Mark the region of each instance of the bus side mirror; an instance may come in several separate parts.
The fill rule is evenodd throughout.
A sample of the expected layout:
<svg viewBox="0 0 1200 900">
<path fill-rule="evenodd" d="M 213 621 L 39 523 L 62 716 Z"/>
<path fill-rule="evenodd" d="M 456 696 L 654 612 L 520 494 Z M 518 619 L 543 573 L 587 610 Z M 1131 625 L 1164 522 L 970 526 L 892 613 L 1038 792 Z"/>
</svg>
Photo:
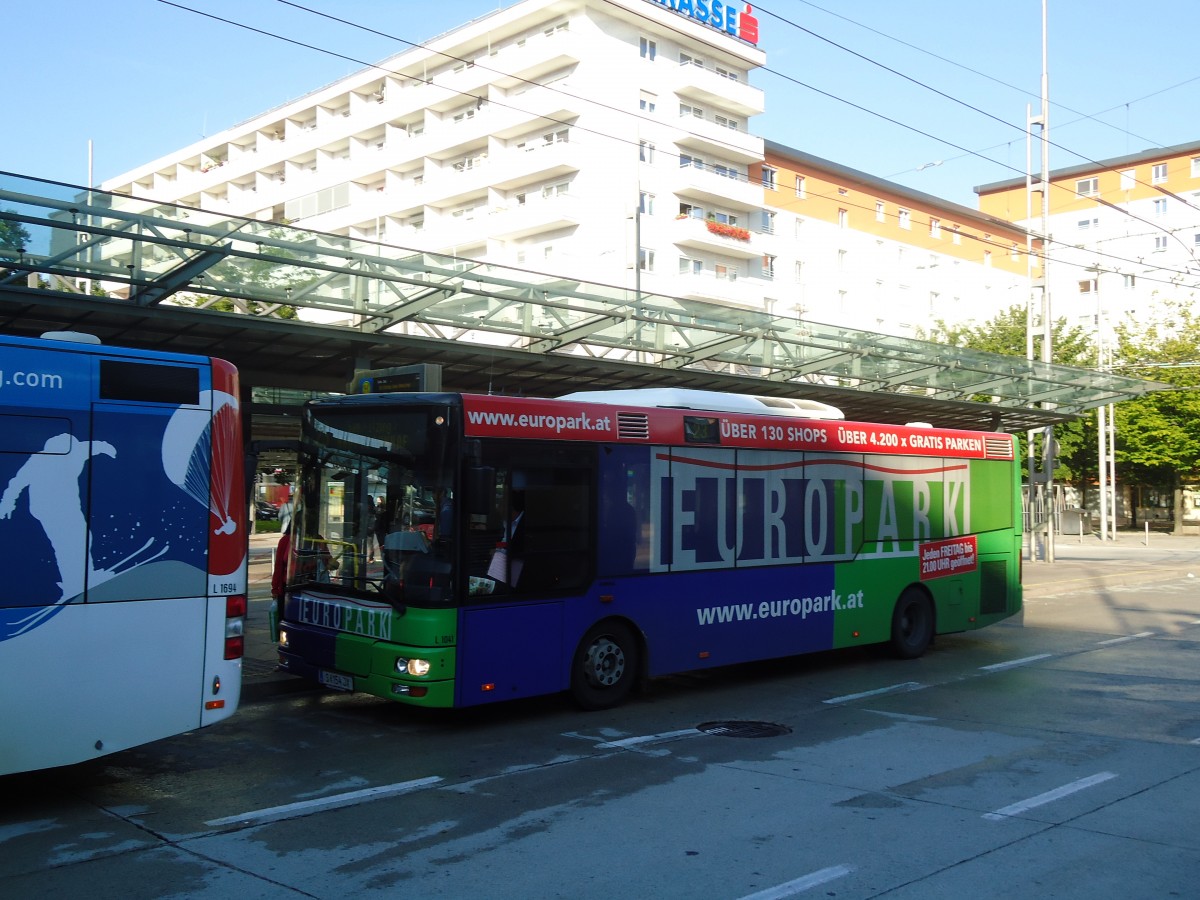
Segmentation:
<svg viewBox="0 0 1200 900">
<path fill-rule="evenodd" d="M 469 513 L 473 515 L 487 515 L 491 510 L 494 504 L 495 480 L 495 471 L 494 467 L 472 465 L 466 469 L 466 496 Z"/>
</svg>

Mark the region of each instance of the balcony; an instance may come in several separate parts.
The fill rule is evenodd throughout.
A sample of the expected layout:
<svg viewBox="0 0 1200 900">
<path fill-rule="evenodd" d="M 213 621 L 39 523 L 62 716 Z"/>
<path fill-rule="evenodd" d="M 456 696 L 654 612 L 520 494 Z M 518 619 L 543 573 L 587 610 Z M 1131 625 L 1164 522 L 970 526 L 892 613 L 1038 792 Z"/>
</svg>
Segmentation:
<svg viewBox="0 0 1200 900">
<path fill-rule="evenodd" d="M 672 75 L 668 76 L 668 83 L 678 96 L 698 102 L 702 105 L 715 107 L 741 117 L 749 117 L 764 112 L 765 106 L 763 91 L 742 81 L 736 81 L 721 75 L 710 69 L 691 64 L 683 64 L 676 67 Z"/>
<path fill-rule="evenodd" d="M 532 200 L 526 204 L 495 208 L 488 213 L 486 224 L 490 237 L 508 241 L 524 239 L 536 234 L 576 226 L 580 223 L 578 202 L 567 195 L 550 199 Z"/>
<path fill-rule="evenodd" d="M 760 209 L 764 202 L 764 192 L 761 183 L 748 181 L 745 177 L 732 177 L 719 171 L 712 164 L 680 166 L 674 174 L 667 176 L 669 188 L 680 197 L 700 200 L 702 205 L 729 207 L 745 210 Z"/>
<path fill-rule="evenodd" d="M 723 158 L 743 165 L 763 160 L 763 141 L 761 137 L 704 119 L 689 115 L 679 117 L 678 125 L 685 133 L 674 139 L 679 147 L 698 152 L 706 156 Z"/>
<path fill-rule="evenodd" d="M 755 246 L 755 241 L 750 231 L 742 227 L 724 225 L 720 223 L 684 215 L 675 221 L 671 233 L 671 240 L 678 247 L 707 252 L 715 252 L 725 256 L 749 259 L 761 256 L 762 250 Z"/>
<path fill-rule="evenodd" d="M 760 279 L 741 276 L 731 271 L 719 275 L 710 268 L 699 273 L 689 272 L 670 275 L 643 273 L 641 286 L 643 291 L 656 293 L 684 299 L 705 301 L 758 309 L 762 309 L 766 283 Z"/>
<path fill-rule="evenodd" d="M 578 147 L 573 148 L 569 141 L 548 143 L 531 143 L 524 149 L 513 149 L 498 153 L 491 159 L 492 186 L 501 191 L 511 191 L 524 186 L 570 175 L 578 171 L 581 153 Z"/>
</svg>

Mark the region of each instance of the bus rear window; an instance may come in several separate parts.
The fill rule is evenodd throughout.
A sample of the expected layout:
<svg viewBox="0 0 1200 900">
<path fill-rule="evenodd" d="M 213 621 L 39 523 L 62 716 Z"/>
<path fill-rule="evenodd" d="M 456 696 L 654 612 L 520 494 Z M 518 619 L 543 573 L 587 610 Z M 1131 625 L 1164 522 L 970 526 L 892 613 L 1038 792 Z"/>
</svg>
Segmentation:
<svg viewBox="0 0 1200 900">
<path fill-rule="evenodd" d="M 199 369 L 187 367 L 108 360 L 100 360 L 100 399 L 195 405 L 199 404 Z"/>
</svg>

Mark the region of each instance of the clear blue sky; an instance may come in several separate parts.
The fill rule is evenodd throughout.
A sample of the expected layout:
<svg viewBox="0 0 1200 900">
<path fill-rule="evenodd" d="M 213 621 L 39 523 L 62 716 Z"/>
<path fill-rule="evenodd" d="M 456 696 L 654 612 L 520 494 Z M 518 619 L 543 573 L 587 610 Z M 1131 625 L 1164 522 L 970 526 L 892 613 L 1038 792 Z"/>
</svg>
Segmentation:
<svg viewBox="0 0 1200 900">
<path fill-rule="evenodd" d="M 504 5 L 500 0 L 301 0 L 301 5 L 369 26 L 385 36 L 328 21 L 276 0 L 178 0 L 179 4 L 312 45 L 313 50 L 205 17 L 156 0 L 40 0 L 24 5 L 5 42 L 7 116 L 0 138 L 0 170 L 74 184 L 88 181 L 88 141 L 92 140 L 97 183 L 277 106 L 363 67 L 322 50 L 373 63 Z M 1026 104 L 1037 110 L 1041 70 L 1041 0 L 1016 0 L 995 4 L 933 0 L 774 0 L 756 7 L 768 68 L 751 77 L 766 92 L 767 112 L 753 123 L 757 133 L 772 140 L 974 208 L 974 185 L 1020 176 L 1024 172 Z M 1049 55 L 1051 166 L 1057 168 L 1200 139 L 1200 62 L 1188 45 L 1195 30 L 1196 0 L 1162 0 L 1145 7 L 1108 0 L 1049 0 Z M 905 79 L 904 75 L 976 108 L 979 113 Z"/>
</svg>

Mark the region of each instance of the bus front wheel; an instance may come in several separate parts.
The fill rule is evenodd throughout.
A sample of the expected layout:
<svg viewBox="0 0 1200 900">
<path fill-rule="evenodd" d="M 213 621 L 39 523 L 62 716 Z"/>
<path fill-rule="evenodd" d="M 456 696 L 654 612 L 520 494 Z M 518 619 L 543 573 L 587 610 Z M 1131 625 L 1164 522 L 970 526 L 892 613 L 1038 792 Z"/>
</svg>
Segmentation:
<svg viewBox="0 0 1200 900">
<path fill-rule="evenodd" d="M 921 588 L 909 587 L 904 590 L 897 601 L 893 614 L 890 644 L 893 654 L 902 659 L 914 659 L 924 654 L 932 641 L 935 627 L 933 606 L 929 597 Z"/>
<path fill-rule="evenodd" d="M 611 621 L 598 623 L 585 635 L 576 651 L 572 665 L 570 690 L 574 700 L 582 709 L 593 710 L 605 709 L 618 705 L 628 697 L 636 681 L 638 666 L 638 644 L 632 630 L 622 622 Z"/>
</svg>

